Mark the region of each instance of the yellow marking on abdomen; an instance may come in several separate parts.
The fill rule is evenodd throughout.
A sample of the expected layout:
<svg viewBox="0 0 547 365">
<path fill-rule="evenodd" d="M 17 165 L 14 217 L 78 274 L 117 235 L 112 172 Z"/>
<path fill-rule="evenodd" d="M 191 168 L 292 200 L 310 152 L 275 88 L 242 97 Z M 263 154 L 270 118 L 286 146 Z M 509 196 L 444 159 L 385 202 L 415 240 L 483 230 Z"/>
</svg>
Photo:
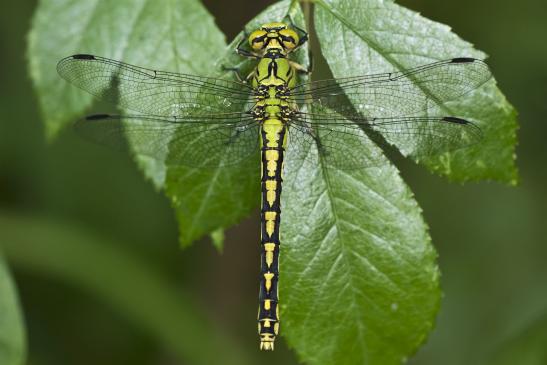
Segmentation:
<svg viewBox="0 0 547 365">
<path fill-rule="evenodd" d="M 265 283 L 265 288 L 268 293 L 269 293 L 270 290 L 272 285 L 272 279 L 275 275 L 274 273 L 268 272 L 266 273 L 264 273 Z"/>
<path fill-rule="evenodd" d="M 276 150 L 267 150 L 265 154 L 266 159 L 267 163 L 268 176 L 270 177 L 274 177 L 276 172 L 278 163 L 277 162 L 279 159 L 279 152 Z"/>
<path fill-rule="evenodd" d="M 275 221 L 277 214 L 276 212 L 272 211 L 268 211 L 264 213 L 264 218 L 266 222 L 266 230 L 267 234 L 271 237 L 275 229 Z"/>
<path fill-rule="evenodd" d="M 270 207 L 272 206 L 276 199 L 277 181 L 273 180 L 266 180 L 265 184 L 266 190 L 266 199 Z"/>
<path fill-rule="evenodd" d="M 266 263 L 269 269 L 273 262 L 273 258 L 275 247 L 275 243 L 265 243 L 264 245 L 264 249 L 266 253 Z"/>
</svg>

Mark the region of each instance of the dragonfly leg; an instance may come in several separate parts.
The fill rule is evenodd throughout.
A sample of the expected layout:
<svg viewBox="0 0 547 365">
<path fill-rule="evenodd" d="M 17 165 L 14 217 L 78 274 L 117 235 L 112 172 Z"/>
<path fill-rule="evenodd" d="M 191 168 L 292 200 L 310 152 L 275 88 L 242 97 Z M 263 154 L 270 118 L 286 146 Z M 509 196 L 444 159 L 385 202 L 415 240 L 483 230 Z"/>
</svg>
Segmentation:
<svg viewBox="0 0 547 365">
<path fill-rule="evenodd" d="M 289 61 L 289 62 L 294 69 L 299 73 L 308 75 L 312 73 L 313 67 L 313 63 L 312 58 L 310 58 L 310 63 L 308 67 L 306 67 L 298 63 L 293 61 Z M 310 55 L 311 56 L 311 52 Z"/>
<path fill-rule="evenodd" d="M 240 67 L 229 67 L 222 65 L 221 67 L 223 71 L 229 71 L 234 73 L 238 81 L 244 83 L 248 83 L 249 81 L 252 77 L 254 73 L 254 70 L 249 73 L 245 78 L 241 75 L 241 71 Z"/>
<path fill-rule="evenodd" d="M 233 72 L 238 80 L 238 81 L 242 82 L 246 82 L 246 79 L 243 78 L 241 74 L 241 71 L 239 67 L 228 67 L 224 65 L 221 66 L 222 71 L 228 71 Z"/>
</svg>

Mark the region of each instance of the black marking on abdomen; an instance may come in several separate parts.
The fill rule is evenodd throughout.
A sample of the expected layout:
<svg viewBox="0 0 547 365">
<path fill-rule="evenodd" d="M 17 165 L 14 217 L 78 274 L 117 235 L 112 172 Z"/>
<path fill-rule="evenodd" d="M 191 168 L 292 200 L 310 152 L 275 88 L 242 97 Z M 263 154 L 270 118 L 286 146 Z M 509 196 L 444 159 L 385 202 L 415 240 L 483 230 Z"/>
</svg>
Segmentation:
<svg viewBox="0 0 547 365">
<path fill-rule="evenodd" d="M 259 296 L 259 307 L 258 320 L 261 343 L 268 342 L 272 345 L 279 330 L 278 287 L 279 276 L 280 220 L 280 200 L 282 189 L 282 172 L 284 156 L 283 139 L 287 130 L 283 129 L 279 136 L 278 147 L 267 147 L 266 131 L 262 130 L 263 146 L 261 151 L 262 165 L 262 182 L 261 231 L 261 262 Z M 269 176 L 267 153 L 276 151 L 278 155 L 273 176 Z M 273 229 L 268 234 L 268 225 L 273 223 Z M 274 219 L 270 219 L 272 215 L 276 215 Z M 276 194 L 272 200 L 272 193 Z"/>
</svg>

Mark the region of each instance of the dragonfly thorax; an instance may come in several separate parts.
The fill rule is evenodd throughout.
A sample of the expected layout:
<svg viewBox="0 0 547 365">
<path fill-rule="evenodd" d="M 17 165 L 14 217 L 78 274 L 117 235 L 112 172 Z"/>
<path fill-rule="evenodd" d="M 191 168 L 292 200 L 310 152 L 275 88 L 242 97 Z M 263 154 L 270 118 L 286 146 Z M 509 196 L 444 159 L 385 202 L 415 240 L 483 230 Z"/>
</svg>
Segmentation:
<svg viewBox="0 0 547 365">
<path fill-rule="evenodd" d="M 259 62 L 255 70 L 253 80 L 253 86 L 258 89 L 260 86 L 285 88 L 286 89 L 294 86 L 295 80 L 295 70 L 287 58 L 269 58 L 266 54 Z M 274 88 L 275 89 L 267 92 L 272 93 L 271 97 L 278 93 L 278 90 Z"/>
<path fill-rule="evenodd" d="M 266 121 L 272 119 L 279 120 L 281 124 L 288 123 L 295 112 L 290 106 L 288 102 L 284 100 L 278 99 L 267 99 L 257 102 L 253 109 L 250 112 L 250 113 L 256 121 L 262 124 Z"/>
</svg>

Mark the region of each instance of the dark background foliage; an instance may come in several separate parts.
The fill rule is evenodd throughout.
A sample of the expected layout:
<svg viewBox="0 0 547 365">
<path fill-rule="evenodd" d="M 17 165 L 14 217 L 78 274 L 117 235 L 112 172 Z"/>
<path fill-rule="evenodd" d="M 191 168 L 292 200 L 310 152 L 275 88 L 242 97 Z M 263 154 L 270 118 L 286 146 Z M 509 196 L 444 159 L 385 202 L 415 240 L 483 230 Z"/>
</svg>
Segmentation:
<svg viewBox="0 0 547 365">
<path fill-rule="evenodd" d="M 456 33 L 490 55 L 489 62 L 501 88 L 520 114 L 519 146 L 517 150 L 521 181 L 517 189 L 495 183 L 451 184 L 409 163 L 400 166 L 424 211 L 439 258 L 444 296 L 436 330 L 411 363 L 418 365 L 485 363 L 497 349 L 547 313 L 547 264 L 547 213 L 546 127 L 543 118 L 547 111 L 547 42 L 546 3 L 540 0 L 406 1 L 398 1 L 429 18 L 450 25 Z M 177 246 L 177 226 L 168 201 L 143 179 L 129 157 L 81 141 L 67 131 L 51 144 L 47 144 L 26 68 L 25 39 L 36 3 L 32 1 L 3 2 L 0 14 L 0 216 L 0 243 L 6 243 L 6 232 L 22 227 L 29 221 L 64 227 L 112 244 L 154 267 L 207 318 L 244 353 L 263 364 L 292 364 L 298 362 L 281 340 L 275 354 L 258 354 L 254 325 L 258 262 L 258 214 L 227 231 L 224 252 L 220 255 L 206 239 L 181 252 Z M 191 364 L 180 360 L 172 350 L 109 303 L 61 275 L 50 275 L 25 258 L 25 251 L 8 246 L 5 250 L 19 289 L 29 337 L 29 364 Z M 269 2 L 234 0 L 226 8 L 226 2 L 207 0 L 206 4 L 229 39 Z M 207 349 L 208 338 L 196 336 L 183 339 L 191 345 Z M 48 241 L 42 230 L 25 235 L 30 242 Z M 100 272 L 105 264 L 100 255 L 87 257 Z M 70 251 L 64 259 L 71 260 Z"/>
</svg>

